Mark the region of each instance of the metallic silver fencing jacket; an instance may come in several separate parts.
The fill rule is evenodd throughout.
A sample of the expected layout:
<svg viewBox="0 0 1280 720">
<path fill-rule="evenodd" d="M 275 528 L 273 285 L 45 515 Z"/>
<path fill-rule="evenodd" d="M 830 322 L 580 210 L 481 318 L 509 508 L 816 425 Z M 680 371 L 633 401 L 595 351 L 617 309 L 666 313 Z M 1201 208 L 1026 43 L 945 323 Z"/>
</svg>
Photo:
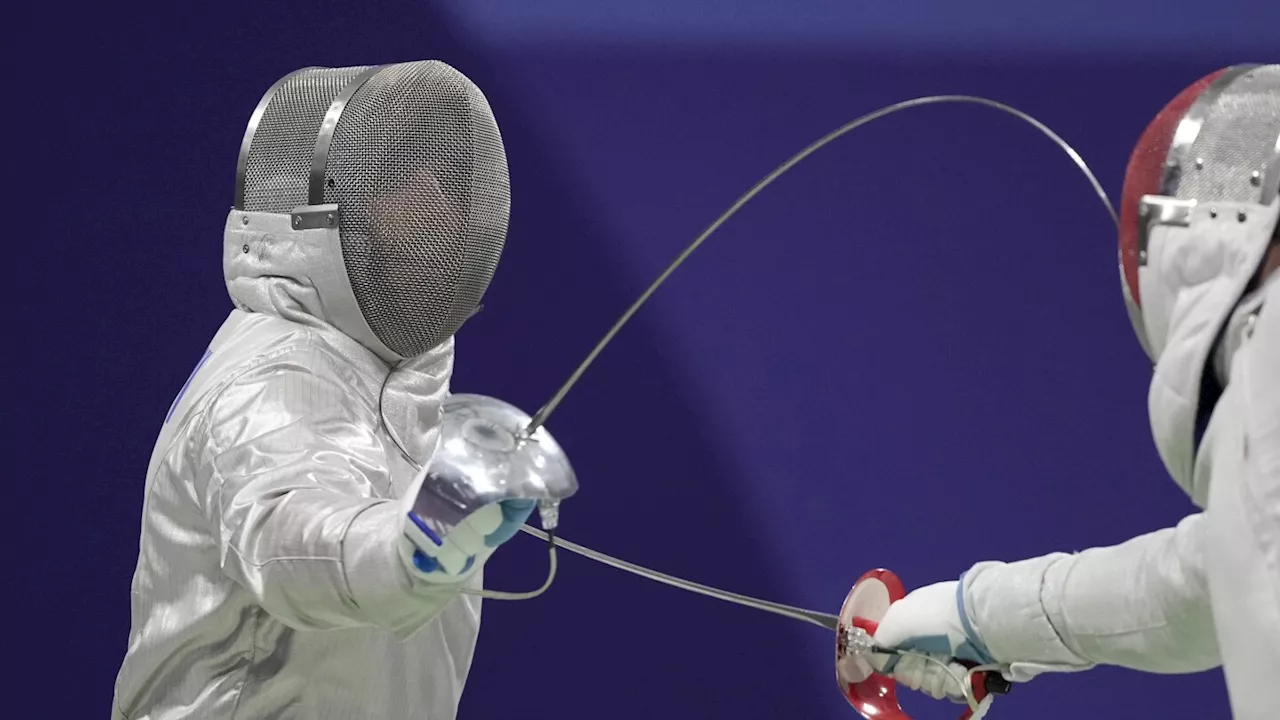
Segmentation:
<svg viewBox="0 0 1280 720">
<path fill-rule="evenodd" d="M 436 446 L 441 403 L 447 394 L 453 356 L 453 340 L 396 367 L 332 327 L 325 318 L 359 311 L 317 290 L 316 274 L 333 265 L 333 252 L 289 229 L 289 215 L 235 212 L 229 217 L 224 243 L 224 271 L 236 309 L 231 313 L 169 410 L 154 449 L 146 478 L 138 562 L 132 584 L 132 630 L 115 688 L 114 720 L 246 720 L 447 719 L 455 716 L 479 629 L 480 600 L 448 586 L 422 584 L 410 575 L 395 549 L 402 525 L 391 500 L 406 489 Z"/>
</svg>

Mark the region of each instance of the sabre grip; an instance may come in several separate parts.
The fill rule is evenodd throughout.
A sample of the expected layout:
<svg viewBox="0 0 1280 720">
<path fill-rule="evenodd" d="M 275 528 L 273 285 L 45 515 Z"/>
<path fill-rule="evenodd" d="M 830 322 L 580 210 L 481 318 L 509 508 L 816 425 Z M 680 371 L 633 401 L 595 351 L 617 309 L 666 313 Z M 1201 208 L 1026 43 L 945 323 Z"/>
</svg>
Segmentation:
<svg viewBox="0 0 1280 720">
<path fill-rule="evenodd" d="M 1011 682 L 1006 679 L 998 672 L 986 672 L 978 674 L 982 676 L 982 687 L 986 693 L 1004 695 L 1009 693 L 1013 686 Z"/>
<path fill-rule="evenodd" d="M 971 692 L 975 701 L 980 703 L 990 695 L 1005 695 L 1012 689 L 1012 684 L 998 672 L 992 671 L 985 671 L 972 674 L 969 679 Z M 972 708 L 967 708 L 961 715 L 959 720 L 970 720 L 974 714 Z M 977 667 L 977 663 L 965 660 L 959 660 L 957 662 L 967 668 Z"/>
<path fill-rule="evenodd" d="M 999 672 L 988 671 L 975 673 L 970 677 L 971 688 L 976 699 L 980 700 L 988 694 L 1008 694 L 1012 687 L 1012 683 L 1005 679 Z M 957 660 L 958 663 L 968 669 L 976 668 L 978 664 L 967 660 Z"/>
</svg>

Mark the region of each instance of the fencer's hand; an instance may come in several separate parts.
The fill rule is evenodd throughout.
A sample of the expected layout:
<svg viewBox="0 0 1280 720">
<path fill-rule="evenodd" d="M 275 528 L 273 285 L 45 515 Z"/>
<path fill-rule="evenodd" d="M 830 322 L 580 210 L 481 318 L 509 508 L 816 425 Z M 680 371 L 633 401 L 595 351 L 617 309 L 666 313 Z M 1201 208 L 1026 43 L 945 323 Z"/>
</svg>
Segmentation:
<svg viewBox="0 0 1280 720">
<path fill-rule="evenodd" d="M 968 669 L 958 661 L 962 660 L 980 665 L 991 664 L 993 660 L 965 614 L 961 585 L 955 581 L 938 583 L 917 589 L 891 605 L 878 626 L 874 639 L 880 647 L 931 655 L 942 663 L 934 662 L 914 654 L 873 656 L 879 671 L 892 676 L 901 684 L 939 699 L 945 698 L 964 703 L 963 683 Z"/>
<path fill-rule="evenodd" d="M 497 548 L 511 539 L 537 506 L 534 500 L 506 500 L 487 505 L 474 512 L 442 536 L 431 529 L 430 525 L 414 512 L 410 512 L 404 535 L 409 543 L 411 564 L 420 577 L 430 582 L 451 583 L 465 580 L 481 567 Z"/>
</svg>

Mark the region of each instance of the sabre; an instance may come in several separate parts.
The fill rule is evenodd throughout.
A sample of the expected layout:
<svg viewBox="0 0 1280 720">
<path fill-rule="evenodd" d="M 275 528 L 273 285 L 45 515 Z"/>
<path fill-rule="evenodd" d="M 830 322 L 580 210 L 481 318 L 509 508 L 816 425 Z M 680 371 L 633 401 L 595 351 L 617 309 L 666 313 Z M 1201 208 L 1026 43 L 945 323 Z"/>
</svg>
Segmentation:
<svg viewBox="0 0 1280 720">
<path fill-rule="evenodd" d="M 868 718 L 885 709 L 862 699 L 858 692 L 880 693 L 878 703 L 884 700 L 883 686 L 865 683 L 893 682 L 870 669 L 869 659 L 877 654 L 905 654 L 875 646 L 865 625 L 897 598 L 888 597 L 870 613 L 865 607 L 846 617 L 768 601 L 690 581 L 635 564 L 558 537 L 561 503 L 576 493 L 579 484 L 567 456 L 544 427 L 567 395 L 632 317 L 699 247 L 763 190 L 807 158 L 857 128 L 904 110 L 939 104 L 971 104 L 995 109 L 1028 123 L 1057 145 L 1085 176 L 1114 223 L 1119 224 L 1119 217 L 1102 186 L 1080 154 L 1048 126 L 1021 110 L 985 97 L 965 95 L 936 95 L 911 99 L 883 107 L 851 120 L 808 145 L 764 176 L 696 236 L 629 306 L 546 403 L 532 416 L 502 400 L 480 395 L 453 395 L 445 404 L 440 448 L 424 471 L 422 490 L 475 507 L 502 500 L 521 499 L 537 501 L 541 530 L 526 524 L 520 529 L 547 542 L 550 564 L 546 581 L 536 590 L 520 593 L 467 589 L 462 592 L 500 600 L 524 600 L 539 596 L 550 587 L 556 574 L 556 547 L 638 576 L 711 598 L 819 626 L 836 634 L 838 679 L 847 699 Z M 1008 692 L 1007 684 L 990 667 L 966 669 L 966 718 L 980 718 L 990 704 L 990 693 Z M 884 580 L 869 574 L 857 583 L 845 603 L 847 611 L 860 589 Z M 848 663 L 857 661 L 864 677 L 855 680 Z M 935 658 L 925 656 L 954 673 L 958 671 Z"/>
</svg>

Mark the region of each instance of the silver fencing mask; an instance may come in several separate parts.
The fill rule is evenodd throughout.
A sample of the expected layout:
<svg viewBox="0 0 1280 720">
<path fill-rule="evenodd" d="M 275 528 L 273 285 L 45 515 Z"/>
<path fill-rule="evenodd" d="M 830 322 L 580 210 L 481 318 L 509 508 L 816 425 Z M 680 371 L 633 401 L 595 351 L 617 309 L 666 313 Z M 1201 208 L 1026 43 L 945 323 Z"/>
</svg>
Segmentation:
<svg viewBox="0 0 1280 720">
<path fill-rule="evenodd" d="M 424 61 L 371 67 L 306 68 L 287 75 L 270 88 L 253 113 L 241 147 L 236 180 L 235 211 L 289 214 L 295 231 L 328 230 L 307 235 L 335 246 L 323 249 L 339 260 L 359 313 L 326 318 L 345 333 L 369 345 L 383 357 L 412 358 L 448 339 L 475 311 L 493 275 L 504 246 L 510 207 L 509 179 L 502 139 L 485 96 L 467 77 L 441 61 Z"/>
<path fill-rule="evenodd" d="M 1257 268 L 1274 227 L 1265 223 L 1267 205 L 1274 209 L 1280 187 L 1280 65 L 1266 65 L 1239 65 L 1220 69 L 1191 84 L 1166 105 L 1149 124 L 1133 150 L 1126 172 L 1120 215 L 1120 258 L 1122 286 L 1136 333 L 1154 363 L 1171 340 L 1168 335 L 1173 312 L 1171 288 L 1203 284 L 1202 270 L 1214 271 L 1213 263 L 1200 262 L 1196 272 L 1174 272 L 1149 259 L 1153 237 L 1173 230 L 1192 234 L 1197 239 L 1179 252 L 1207 257 L 1227 242 L 1244 242 L 1249 256 L 1228 261 L 1242 265 L 1232 286 L 1224 289 L 1220 307 L 1203 322 L 1218 328 L 1224 323 Z"/>
<path fill-rule="evenodd" d="M 1209 501 L 1207 475 L 1195 472 L 1199 438 L 1229 377 L 1231 354 L 1239 346 L 1261 296 L 1250 298 L 1280 217 L 1280 65 L 1236 65 L 1210 74 L 1183 90 L 1158 113 L 1139 139 L 1127 168 L 1120 217 L 1120 254 L 1123 282 L 1135 328 L 1155 365 L 1147 402 L 1153 438 L 1169 473 L 1201 508 Z M 1217 379 L 1218 388 L 1206 384 L 1205 379 Z"/>
</svg>

